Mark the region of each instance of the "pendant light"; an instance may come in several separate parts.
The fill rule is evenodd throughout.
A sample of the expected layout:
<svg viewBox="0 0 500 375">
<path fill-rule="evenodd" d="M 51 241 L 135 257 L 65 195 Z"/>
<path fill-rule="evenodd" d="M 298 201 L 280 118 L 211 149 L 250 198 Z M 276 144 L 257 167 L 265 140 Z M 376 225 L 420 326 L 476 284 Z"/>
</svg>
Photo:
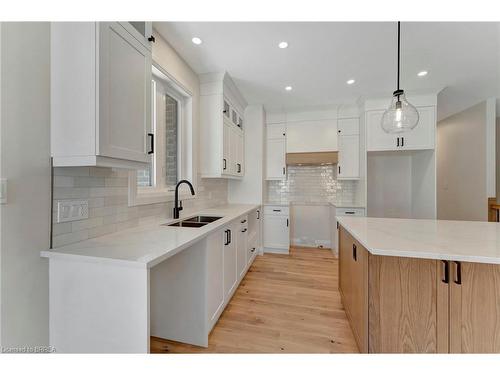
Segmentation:
<svg viewBox="0 0 500 375">
<path fill-rule="evenodd" d="M 397 63 L 397 90 L 393 92 L 393 97 L 390 106 L 384 113 L 382 117 L 381 126 L 386 133 L 402 133 L 411 130 L 418 124 L 419 116 L 417 109 L 411 104 L 407 100 L 405 96 L 404 90 L 400 89 L 400 22 L 398 22 L 398 46 L 397 48 L 398 52 Z"/>
</svg>

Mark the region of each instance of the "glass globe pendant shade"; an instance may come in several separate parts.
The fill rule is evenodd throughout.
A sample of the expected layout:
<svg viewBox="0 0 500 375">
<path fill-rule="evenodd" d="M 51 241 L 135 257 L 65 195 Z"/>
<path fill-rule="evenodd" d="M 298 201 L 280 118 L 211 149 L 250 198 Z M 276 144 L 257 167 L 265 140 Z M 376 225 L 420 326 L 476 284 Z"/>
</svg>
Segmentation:
<svg viewBox="0 0 500 375">
<path fill-rule="evenodd" d="M 403 90 L 399 90 L 394 92 L 390 106 L 383 114 L 381 126 L 385 132 L 390 134 L 401 133 L 411 130 L 418 124 L 419 116 L 417 109 L 407 101 Z"/>
</svg>

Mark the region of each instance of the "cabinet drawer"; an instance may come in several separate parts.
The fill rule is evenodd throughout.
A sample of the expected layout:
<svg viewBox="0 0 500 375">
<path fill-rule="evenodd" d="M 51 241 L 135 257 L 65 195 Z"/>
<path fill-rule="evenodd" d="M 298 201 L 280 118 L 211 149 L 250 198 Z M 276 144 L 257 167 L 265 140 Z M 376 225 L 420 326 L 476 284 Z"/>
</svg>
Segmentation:
<svg viewBox="0 0 500 375">
<path fill-rule="evenodd" d="M 264 209 L 264 214 L 267 215 L 279 215 L 288 216 L 289 214 L 289 207 L 287 206 L 280 206 L 276 205 L 278 206 L 265 206 Z"/>
<path fill-rule="evenodd" d="M 364 209 L 365 208 L 336 208 L 336 216 L 365 216 Z"/>
</svg>

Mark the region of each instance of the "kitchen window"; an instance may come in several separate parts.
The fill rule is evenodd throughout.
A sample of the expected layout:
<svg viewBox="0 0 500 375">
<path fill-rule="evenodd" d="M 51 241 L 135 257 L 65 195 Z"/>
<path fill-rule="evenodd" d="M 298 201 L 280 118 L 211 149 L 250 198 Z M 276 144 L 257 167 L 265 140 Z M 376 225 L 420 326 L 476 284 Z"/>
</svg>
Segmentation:
<svg viewBox="0 0 500 375">
<path fill-rule="evenodd" d="M 190 142 L 187 135 L 191 133 L 191 96 L 171 78 L 158 67 L 153 66 L 153 73 L 151 99 L 151 132 L 154 136 L 154 152 L 147 167 L 130 173 L 129 180 L 129 206 L 166 202 L 173 200 L 173 194 L 177 183 L 181 178 L 186 178 L 192 181 L 188 162 L 192 159 Z"/>
</svg>

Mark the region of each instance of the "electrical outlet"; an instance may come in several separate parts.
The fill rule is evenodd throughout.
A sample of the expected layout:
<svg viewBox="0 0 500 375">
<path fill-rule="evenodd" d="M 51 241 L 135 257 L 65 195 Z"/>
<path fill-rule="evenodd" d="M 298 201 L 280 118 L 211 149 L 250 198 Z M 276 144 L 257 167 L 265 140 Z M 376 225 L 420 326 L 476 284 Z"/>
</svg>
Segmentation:
<svg viewBox="0 0 500 375">
<path fill-rule="evenodd" d="M 7 179 L 2 178 L 1 180 L 0 178 L 0 204 L 6 204 L 7 202 Z"/>
<path fill-rule="evenodd" d="M 86 219 L 89 217 L 88 200 L 67 200 L 63 201 L 58 201 L 57 210 L 57 223 Z"/>
</svg>

